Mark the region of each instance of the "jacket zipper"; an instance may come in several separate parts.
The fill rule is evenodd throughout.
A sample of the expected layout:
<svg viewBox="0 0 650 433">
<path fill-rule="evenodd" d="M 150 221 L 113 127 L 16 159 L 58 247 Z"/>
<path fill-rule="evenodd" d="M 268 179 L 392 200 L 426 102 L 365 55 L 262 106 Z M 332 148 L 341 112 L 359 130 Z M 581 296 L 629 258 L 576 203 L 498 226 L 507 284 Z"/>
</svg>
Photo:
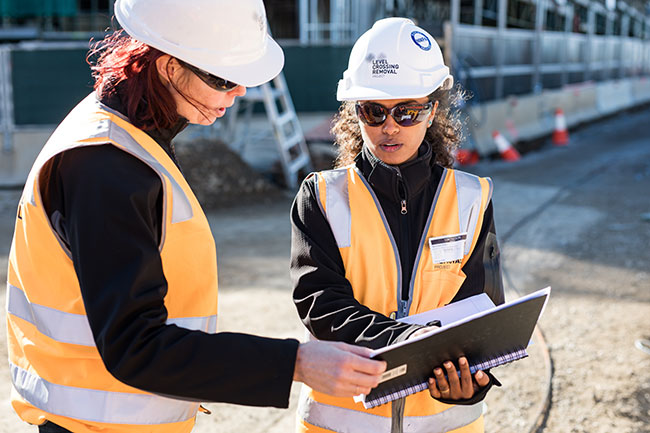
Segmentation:
<svg viewBox="0 0 650 433">
<path fill-rule="evenodd" d="M 395 167 L 398 180 L 398 195 L 400 199 L 400 232 L 401 242 L 403 246 L 402 253 L 408 253 L 410 245 L 409 242 L 409 237 L 407 200 L 408 194 L 405 183 L 400 170 L 399 167 Z M 399 299 L 398 314 L 399 318 L 408 316 L 408 303 L 409 299 L 408 292 L 405 293 L 404 280 L 404 276 L 402 276 L 402 281 L 400 281 L 400 290 Z"/>
<path fill-rule="evenodd" d="M 398 193 L 400 200 L 400 228 L 401 242 L 403 246 L 400 252 L 407 255 L 410 247 L 409 237 L 407 200 L 408 196 L 408 192 L 399 167 L 395 167 L 398 180 Z M 396 418 L 391 421 L 391 433 L 402 433 L 404 414 L 404 404 L 402 400 L 401 404 L 394 400 L 392 409 L 391 418 Z M 407 317 L 408 313 L 410 278 L 405 288 L 404 285 L 404 275 L 402 275 L 402 281 L 400 281 L 400 290 L 397 316 L 400 318 Z M 397 258 L 399 259 L 401 263 L 401 258 Z"/>
</svg>

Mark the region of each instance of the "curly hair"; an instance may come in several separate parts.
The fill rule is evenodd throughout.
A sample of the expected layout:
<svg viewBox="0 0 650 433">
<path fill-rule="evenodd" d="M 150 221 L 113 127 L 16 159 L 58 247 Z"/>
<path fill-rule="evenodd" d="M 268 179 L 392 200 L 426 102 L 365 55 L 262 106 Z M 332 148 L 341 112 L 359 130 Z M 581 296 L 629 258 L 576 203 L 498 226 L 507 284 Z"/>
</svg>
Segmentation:
<svg viewBox="0 0 650 433">
<path fill-rule="evenodd" d="M 439 104 L 432 124 L 425 133 L 425 141 L 431 144 L 434 157 L 432 162 L 448 168 L 452 166 L 454 159 L 453 152 L 463 140 L 463 125 L 458 108 L 459 104 L 470 98 L 467 94 L 459 85 L 452 90 L 445 90 L 439 89 L 428 95 L 428 99 L 433 102 L 438 101 Z M 335 163 L 335 167 L 342 167 L 351 164 L 362 149 L 363 141 L 354 102 L 350 101 L 343 101 L 333 122 L 331 131 L 334 136 L 338 154 Z"/>
</svg>

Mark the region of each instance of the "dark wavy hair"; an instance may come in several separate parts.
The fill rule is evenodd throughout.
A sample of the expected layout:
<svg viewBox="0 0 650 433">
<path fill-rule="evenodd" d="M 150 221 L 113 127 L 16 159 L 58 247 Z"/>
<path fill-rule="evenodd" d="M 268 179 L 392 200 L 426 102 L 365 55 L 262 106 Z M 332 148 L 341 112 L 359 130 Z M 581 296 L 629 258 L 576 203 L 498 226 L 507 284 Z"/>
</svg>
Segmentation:
<svg viewBox="0 0 650 433">
<path fill-rule="evenodd" d="M 425 139 L 432 147 L 433 155 L 432 162 L 448 168 L 452 166 L 454 159 L 453 152 L 459 145 L 463 139 L 462 129 L 463 125 L 458 108 L 459 104 L 470 98 L 460 86 L 456 86 L 453 90 L 443 90 L 439 89 L 428 95 L 428 99 L 433 102 L 438 101 L 438 107 L 432 124 L 425 133 Z M 362 149 L 363 141 L 354 102 L 350 101 L 343 101 L 333 122 L 331 131 L 334 136 L 338 154 L 335 163 L 335 167 L 342 167 L 351 164 Z"/>
</svg>

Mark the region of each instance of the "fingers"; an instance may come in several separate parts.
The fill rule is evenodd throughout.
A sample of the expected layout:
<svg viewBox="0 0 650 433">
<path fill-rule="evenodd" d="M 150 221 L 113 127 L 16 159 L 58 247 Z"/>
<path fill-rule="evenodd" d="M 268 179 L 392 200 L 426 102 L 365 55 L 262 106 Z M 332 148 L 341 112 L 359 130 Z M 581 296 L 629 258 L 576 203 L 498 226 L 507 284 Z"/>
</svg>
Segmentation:
<svg viewBox="0 0 650 433">
<path fill-rule="evenodd" d="M 370 354 L 371 354 L 372 350 L 366 347 L 353 345 L 340 342 L 336 343 L 331 343 L 340 349 L 347 351 L 366 358 L 369 358 Z"/>
<path fill-rule="evenodd" d="M 349 352 L 355 356 L 349 360 L 352 364 L 351 367 L 356 371 L 370 375 L 381 375 L 386 369 L 387 365 L 386 361 L 372 360 L 368 358 L 371 352 L 371 350 L 365 347 L 351 345 L 343 343 L 337 345 L 342 350 Z"/>
<path fill-rule="evenodd" d="M 460 380 L 461 384 L 461 392 L 462 398 L 466 399 L 471 398 L 474 393 L 474 387 L 469 367 L 469 363 L 465 357 L 459 358 L 459 363 L 461 376 Z"/>
<path fill-rule="evenodd" d="M 434 378 L 431 378 L 429 382 L 429 388 L 431 396 L 435 398 L 444 398 L 446 399 L 451 398 L 451 391 L 450 386 L 441 368 L 434 368 Z"/>
<path fill-rule="evenodd" d="M 433 377 L 429 381 L 429 390 L 432 397 L 455 400 L 468 399 L 472 397 L 478 388 L 472 379 L 468 361 L 464 356 L 458 359 L 459 371 L 455 368 L 454 364 L 450 361 L 443 363 L 443 368 L 435 368 Z M 481 372 L 474 376 L 479 387 L 485 386 L 490 382 L 488 377 L 485 373 Z"/>
<path fill-rule="evenodd" d="M 474 376 L 476 382 L 481 388 L 486 386 L 488 385 L 490 380 L 488 375 L 484 373 L 485 372 L 479 370 Z"/>
<path fill-rule="evenodd" d="M 386 369 L 386 363 L 382 361 L 371 360 L 356 353 L 369 353 L 364 350 L 358 351 L 348 344 L 317 341 L 300 344 L 297 354 L 294 379 L 303 382 L 315 390 L 321 392 L 335 396 L 346 397 L 362 394 L 366 394 L 379 383 L 381 375 Z"/>
<path fill-rule="evenodd" d="M 447 377 L 449 382 L 451 398 L 454 399 L 458 399 L 462 398 L 462 392 L 461 388 L 460 379 L 457 371 L 454 365 L 451 361 L 446 361 L 443 365 L 447 373 Z"/>
<path fill-rule="evenodd" d="M 426 326 L 416 331 L 408 337 L 408 339 L 412 339 L 419 336 L 429 332 L 434 329 L 438 328 L 438 326 Z"/>
</svg>

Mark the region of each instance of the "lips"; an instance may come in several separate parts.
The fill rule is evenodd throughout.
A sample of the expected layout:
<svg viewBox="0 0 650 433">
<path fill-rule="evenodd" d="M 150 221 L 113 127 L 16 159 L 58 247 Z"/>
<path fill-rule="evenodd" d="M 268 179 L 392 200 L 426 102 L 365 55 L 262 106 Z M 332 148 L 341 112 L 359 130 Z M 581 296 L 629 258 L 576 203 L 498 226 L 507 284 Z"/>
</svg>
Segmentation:
<svg viewBox="0 0 650 433">
<path fill-rule="evenodd" d="M 380 149 L 385 152 L 395 152 L 399 150 L 402 146 L 402 144 L 400 143 L 383 143 L 379 145 Z"/>
</svg>

